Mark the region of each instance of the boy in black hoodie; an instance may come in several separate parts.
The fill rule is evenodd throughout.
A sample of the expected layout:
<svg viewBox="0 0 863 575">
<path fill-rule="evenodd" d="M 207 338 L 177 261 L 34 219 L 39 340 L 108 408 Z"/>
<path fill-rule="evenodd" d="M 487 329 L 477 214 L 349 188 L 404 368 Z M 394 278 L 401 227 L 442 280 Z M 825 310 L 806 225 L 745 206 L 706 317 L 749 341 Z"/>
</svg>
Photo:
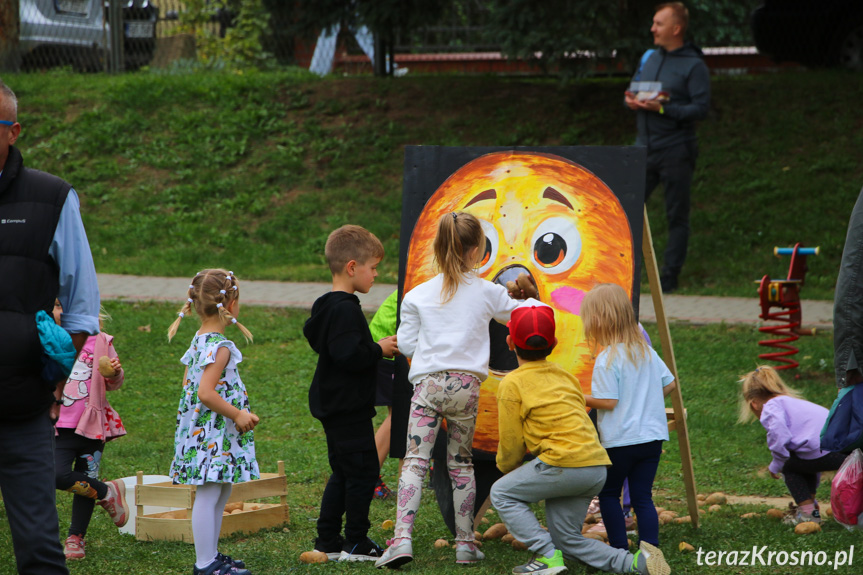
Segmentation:
<svg viewBox="0 0 863 575">
<path fill-rule="evenodd" d="M 376 269 L 384 254 L 382 243 L 371 233 L 359 226 L 346 225 L 332 232 L 326 242 L 325 253 L 333 278 L 333 289 L 316 300 L 303 331 L 312 348 L 320 356 L 309 392 L 310 411 L 323 425 L 326 436 L 329 461 L 332 471 L 322 497 L 314 550 L 327 553 L 329 559 L 345 561 L 376 561 L 384 550 L 367 537 L 370 524 L 368 514 L 380 470 L 374 436 L 374 427 L 377 362 L 382 357 L 392 357 L 397 351 L 395 335 L 375 343 L 355 292 L 368 293 L 377 275 Z M 343 514 L 345 518 L 344 538 L 340 535 Z"/>
</svg>

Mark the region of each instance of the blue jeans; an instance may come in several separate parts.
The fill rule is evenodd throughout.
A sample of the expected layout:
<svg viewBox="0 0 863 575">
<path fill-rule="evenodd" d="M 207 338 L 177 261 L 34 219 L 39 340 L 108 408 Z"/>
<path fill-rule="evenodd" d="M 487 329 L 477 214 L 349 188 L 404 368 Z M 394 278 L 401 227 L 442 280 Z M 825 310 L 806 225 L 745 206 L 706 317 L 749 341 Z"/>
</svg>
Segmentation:
<svg viewBox="0 0 863 575">
<path fill-rule="evenodd" d="M 632 508 L 637 517 L 639 539 L 658 547 L 658 518 L 652 499 L 652 489 L 662 449 L 662 440 L 658 440 L 646 443 L 606 449 L 612 464 L 608 471 L 605 484 L 599 493 L 599 500 L 602 517 L 611 547 L 628 550 L 625 521 L 620 501 L 624 480 L 629 479 L 629 488 Z"/>
</svg>

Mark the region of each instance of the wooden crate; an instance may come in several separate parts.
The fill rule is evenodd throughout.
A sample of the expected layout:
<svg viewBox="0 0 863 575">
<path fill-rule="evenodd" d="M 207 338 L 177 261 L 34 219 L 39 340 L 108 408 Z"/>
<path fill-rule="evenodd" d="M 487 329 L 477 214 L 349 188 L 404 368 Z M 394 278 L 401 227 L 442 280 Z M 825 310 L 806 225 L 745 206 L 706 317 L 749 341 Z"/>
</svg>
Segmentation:
<svg viewBox="0 0 863 575">
<path fill-rule="evenodd" d="M 195 485 L 175 485 L 169 482 L 143 485 L 143 473 L 139 471 L 136 489 L 136 539 L 141 540 L 175 540 L 194 543 L 191 522 L 191 511 L 195 497 Z M 256 504 L 257 509 L 240 511 L 223 517 L 221 536 L 237 533 L 251 533 L 266 528 L 282 525 L 289 522 L 289 511 L 287 503 L 287 486 L 283 461 L 278 461 L 278 473 L 261 473 L 261 479 L 242 483 L 234 484 L 228 503 Z M 142 512 L 144 505 L 179 509 L 146 515 Z M 281 503 L 255 503 L 254 500 L 278 496 Z"/>
</svg>

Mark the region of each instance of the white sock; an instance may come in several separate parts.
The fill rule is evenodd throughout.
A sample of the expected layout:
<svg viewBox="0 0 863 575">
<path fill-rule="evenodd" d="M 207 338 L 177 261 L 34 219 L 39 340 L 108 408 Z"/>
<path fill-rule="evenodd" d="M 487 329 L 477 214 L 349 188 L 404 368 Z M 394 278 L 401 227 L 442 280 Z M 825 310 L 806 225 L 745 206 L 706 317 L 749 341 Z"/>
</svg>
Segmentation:
<svg viewBox="0 0 863 575">
<path fill-rule="evenodd" d="M 214 532 L 214 524 L 218 521 L 220 525 L 224 504 L 218 506 L 221 498 L 223 484 L 208 482 L 197 487 L 191 517 L 197 568 L 204 569 L 214 561 L 217 553 L 218 537 L 218 532 Z"/>
<path fill-rule="evenodd" d="M 223 511 L 229 499 L 232 489 L 232 483 L 221 483 L 221 492 L 218 501 L 216 505 L 216 509 L 220 510 L 216 515 L 216 519 L 213 526 L 215 540 L 217 545 L 217 552 L 218 550 L 218 542 L 220 535 L 223 517 Z"/>
</svg>

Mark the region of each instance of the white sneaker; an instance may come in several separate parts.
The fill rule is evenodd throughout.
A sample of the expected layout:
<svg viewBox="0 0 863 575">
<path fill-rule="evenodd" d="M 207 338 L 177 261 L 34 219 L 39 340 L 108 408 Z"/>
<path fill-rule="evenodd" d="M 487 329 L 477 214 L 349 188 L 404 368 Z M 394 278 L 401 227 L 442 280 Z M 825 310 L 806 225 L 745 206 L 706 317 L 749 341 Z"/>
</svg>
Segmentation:
<svg viewBox="0 0 863 575">
<path fill-rule="evenodd" d="M 456 545 L 456 563 L 459 564 L 466 565 L 473 564 L 481 560 L 485 559 L 485 555 L 477 547 L 473 542 L 458 542 Z"/>
<path fill-rule="evenodd" d="M 388 546 L 381 557 L 375 563 L 375 567 L 380 568 L 386 567 L 395 569 L 408 562 L 412 561 L 412 539 L 400 538 L 397 543 L 393 544 L 393 540 L 388 541 Z"/>
</svg>

